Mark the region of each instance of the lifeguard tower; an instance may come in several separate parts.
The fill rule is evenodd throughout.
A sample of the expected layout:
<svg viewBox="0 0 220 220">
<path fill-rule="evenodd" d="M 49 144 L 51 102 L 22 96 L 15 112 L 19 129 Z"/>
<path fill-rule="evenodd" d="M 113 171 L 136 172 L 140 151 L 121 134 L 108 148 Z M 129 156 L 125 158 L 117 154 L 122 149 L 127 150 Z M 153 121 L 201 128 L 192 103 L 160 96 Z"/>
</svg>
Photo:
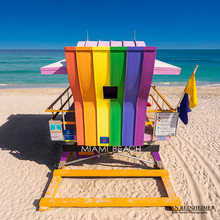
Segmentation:
<svg viewBox="0 0 220 220">
<path fill-rule="evenodd" d="M 155 86 L 151 86 L 153 74 L 161 75 L 180 75 L 180 68 L 160 61 L 155 60 L 157 48 L 148 46 L 142 41 L 79 41 L 76 47 L 65 47 L 65 55 L 66 59 L 41 68 L 41 74 L 68 74 L 70 87 L 65 90 L 45 111 L 52 112 L 52 117 L 49 123 L 52 141 L 62 141 L 64 150 L 58 169 L 54 170 L 52 180 L 44 197 L 40 202 L 40 211 L 47 210 L 51 207 L 126 207 L 149 206 L 169 206 L 174 208 L 181 205 L 180 199 L 176 196 L 167 171 L 164 166 L 159 154 L 159 146 L 155 141 L 160 140 L 168 140 L 171 136 L 175 136 L 178 113 L 165 99 L 158 91 Z M 160 177 L 168 197 L 136 198 L 54 198 L 62 177 L 130 177 L 135 178 Z M 104 154 L 115 153 L 148 163 L 152 162 L 126 154 L 130 151 L 151 151 L 155 161 L 155 169 L 91 170 L 74 170 L 64 169 L 69 165 L 79 161 L 93 159 Z M 164 120 L 169 124 L 166 131 L 161 127 Z M 76 155 L 75 160 L 69 161 L 70 155 L 74 151 Z M 57 120 L 57 115 L 62 115 L 62 120 Z"/>
</svg>

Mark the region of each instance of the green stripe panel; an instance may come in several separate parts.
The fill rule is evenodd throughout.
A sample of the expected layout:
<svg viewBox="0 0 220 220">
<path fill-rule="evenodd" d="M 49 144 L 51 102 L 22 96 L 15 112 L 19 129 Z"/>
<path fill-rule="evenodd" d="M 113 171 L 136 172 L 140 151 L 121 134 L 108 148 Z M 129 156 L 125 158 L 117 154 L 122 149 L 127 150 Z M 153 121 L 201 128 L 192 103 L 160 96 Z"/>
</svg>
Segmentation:
<svg viewBox="0 0 220 220">
<path fill-rule="evenodd" d="M 125 47 L 111 47 L 110 50 L 110 86 L 117 86 L 118 90 L 117 99 L 111 99 L 110 106 L 110 146 L 121 146 L 122 142 L 122 130 L 123 110 L 123 106 L 124 88 L 125 82 L 126 60 L 126 54 L 127 48 Z"/>
</svg>

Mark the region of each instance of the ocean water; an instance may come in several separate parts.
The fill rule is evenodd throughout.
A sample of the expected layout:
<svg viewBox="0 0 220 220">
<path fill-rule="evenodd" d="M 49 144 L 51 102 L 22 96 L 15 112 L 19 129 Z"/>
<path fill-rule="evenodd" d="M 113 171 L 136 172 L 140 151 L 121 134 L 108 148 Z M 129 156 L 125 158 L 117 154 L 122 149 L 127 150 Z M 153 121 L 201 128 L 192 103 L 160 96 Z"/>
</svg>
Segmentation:
<svg viewBox="0 0 220 220">
<path fill-rule="evenodd" d="M 158 50 L 157 55 L 157 59 L 179 67 L 182 69 L 180 75 L 172 76 L 161 76 L 157 75 L 153 76 L 153 81 L 155 84 L 170 85 L 168 84 L 175 85 L 185 85 L 192 73 L 196 65 L 200 65 L 196 73 L 196 79 L 197 85 L 205 85 L 220 84 L 220 50 Z"/>
<path fill-rule="evenodd" d="M 40 67 L 47 65 L 65 58 L 64 50 L 0 50 L 0 88 L 36 87 L 66 87 L 68 84 L 68 79 L 67 75 L 41 75 L 40 71 Z M 200 65 L 199 66 L 196 76 L 197 85 L 205 85 L 220 84 L 220 50 L 158 50 L 157 53 L 156 58 L 167 63 L 172 64 L 181 68 L 181 74 L 176 76 L 164 76 L 154 75 L 153 80 L 153 84 L 166 86 L 173 85 L 185 85 L 196 65 Z"/>
</svg>

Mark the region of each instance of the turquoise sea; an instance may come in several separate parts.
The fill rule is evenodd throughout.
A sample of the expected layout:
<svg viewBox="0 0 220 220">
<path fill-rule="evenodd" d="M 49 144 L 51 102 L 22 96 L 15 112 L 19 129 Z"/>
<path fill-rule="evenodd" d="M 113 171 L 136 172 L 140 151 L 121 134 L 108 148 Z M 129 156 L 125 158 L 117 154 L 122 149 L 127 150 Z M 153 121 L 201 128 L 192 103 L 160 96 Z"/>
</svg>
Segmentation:
<svg viewBox="0 0 220 220">
<path fill-rule="evenodd" d="M 66 87 L 68 84 L 68 79 L 67 75 L 40 75 L 40 67 L 47 65 L 65 58 L 64 50 L 0 50 L 0 88 L 9 88 L 32 87 Z M 173 85 L 185 85 L 196 65 L 200 65 L 199 66 L 196 76 L 197 85 L 205 85 L 220 84 L 220 50 L 157 50 L 157 59 L 179 67 L 182 69 L 181 74 L 177 76 L 153 76 L 153 84 L 166 86 Z"/>
</svg>

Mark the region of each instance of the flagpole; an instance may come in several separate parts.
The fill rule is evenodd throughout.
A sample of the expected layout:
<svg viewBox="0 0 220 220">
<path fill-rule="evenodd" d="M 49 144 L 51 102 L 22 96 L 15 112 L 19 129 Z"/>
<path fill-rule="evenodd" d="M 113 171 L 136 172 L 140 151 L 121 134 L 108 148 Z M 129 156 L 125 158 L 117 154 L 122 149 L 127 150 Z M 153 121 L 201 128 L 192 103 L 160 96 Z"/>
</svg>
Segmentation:
<svg viewBox="0 0 220 220">
<path fill-rule="evenodd" d="M 179 101 L 176 107 L 176 109 L 177 109 L 182 100 L 184 96 L 185 92 L 183 92 Z M 198 68 L 198 66 L 197 64 L 193 72 L 190 77 L 194 74 L 195 74 Z"/>
</svg>

